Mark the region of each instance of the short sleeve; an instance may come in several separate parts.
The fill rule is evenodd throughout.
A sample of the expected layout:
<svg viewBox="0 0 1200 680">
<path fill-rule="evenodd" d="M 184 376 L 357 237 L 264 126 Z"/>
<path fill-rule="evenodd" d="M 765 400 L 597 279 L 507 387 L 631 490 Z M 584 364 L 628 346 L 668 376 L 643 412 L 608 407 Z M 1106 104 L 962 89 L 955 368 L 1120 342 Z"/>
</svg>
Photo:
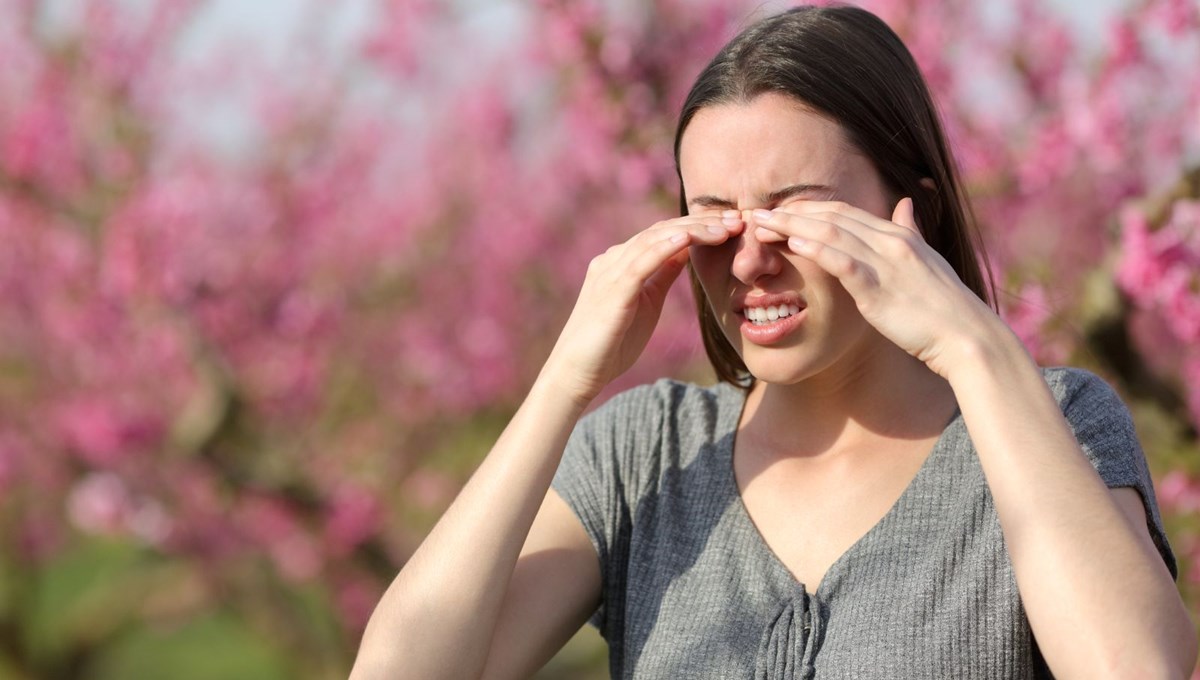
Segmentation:
<svg viewBox="0 0 1200 680">
<path fill-rule="evenodd" d="M 1138 440 L 1130 412 L 1110 385 L 1098 376 L 1080 369 L 1051 369 L 1046 372 L 1047 381 L 1061 405 L 1064 414 L 1084 452 L 1109 488 L 1132 487 L 1138 491 L 1145 507 L 1147 526 L 1154 543 L 1173 577 L 1177 577 L 1177 565 L 1165 533 L 1145 455 Z"/>
<path fill-rule="evenodd" d="M 601 605 L 589 620 L 607 639 L 609 630 L 620 629 L 622 593 L 625 589 L 630 540 L 637 501 L 642 495 L 651 470 L 657 467 L 662 427 L 662 403 L 653 386 L 642 386 L 618 395 L 581 419 L 569 439 L 551 486 L 564 500 L 580 520 L 598 555 L 602 581 Z"/>
</svg>

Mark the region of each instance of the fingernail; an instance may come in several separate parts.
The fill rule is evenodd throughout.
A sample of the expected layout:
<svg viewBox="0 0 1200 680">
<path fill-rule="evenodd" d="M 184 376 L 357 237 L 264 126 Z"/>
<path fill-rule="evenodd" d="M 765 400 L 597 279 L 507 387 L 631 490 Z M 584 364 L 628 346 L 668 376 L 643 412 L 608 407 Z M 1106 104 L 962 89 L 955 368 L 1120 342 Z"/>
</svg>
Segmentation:
<svg viewBox="0 0 1200 680">
<path fill-rule="evenodd" d="M 761 209 L 755 209 L 752 214 L 755 219 L 761 222 L 767 222 L 771 220 L 772 216 L 772 212 L 767 210 Z"/>
<path fill-rule="evenodd" d="M 724 225 L 731 227 L 738 226 L 741 222 L 736 213 L 736 211 L 732 216 L 727 213 L 721 220 Z"/>
<path fill-rule="evenodd" d="M 723 227 L 714 225 L 710 225 L 706 227 L 706 228 L 709 233 L 716 235 L 721 235 L 725 234 L 727 230 Z M 722 221 L 725 222 L 724 218 Z"/>
<path fill-rule="evenodd" d="M 793 236 L 788 239 L 788 244 L 791 249 L 798 250 L 802 249 L 807 245 L 807 241 L 799 237 Z"/>
<path fill-rule="evenodd" d="M 670 237 L 669 242 L 677 244 L 683 242 L 687 237 L 687 233 L 682 232 L 674 234 Z"/>
</svg>

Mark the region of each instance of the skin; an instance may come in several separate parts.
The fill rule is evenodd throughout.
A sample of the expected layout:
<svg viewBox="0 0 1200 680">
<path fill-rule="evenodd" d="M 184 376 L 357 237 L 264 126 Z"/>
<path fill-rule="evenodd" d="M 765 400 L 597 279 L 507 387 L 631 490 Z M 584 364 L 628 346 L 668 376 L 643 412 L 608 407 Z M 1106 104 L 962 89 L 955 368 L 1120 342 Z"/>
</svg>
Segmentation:
<svg viewBox="0 0 1200 680">
<path fill-rule="evenodd" d="M 1108 490 L 1079 449 L 1037 367 L 1005 324 L 965 288 L 942 259 L 925 245 L 912 218 L 911 201 L 888 196 L 871 164 L 847 144 L 840 128 L 783 96 L 765 95 L 745 104 L 709 107 L 697 113 L 684 137 L 680 160 L 688 196 L 715 198 L 686 216 L 659 222 L 593 259 L 572 315 L 526 399 L 482 464 L 382 597 L 366 629 L 351 678 L 518 678 L 531 676 L 585 621 L 600 599 L 598 558 L 577 518 L 549 486 L 572 428 L 596 395 L 640 355 L 657 323 L 666 294 L 690 258 L 724 330 L 758 381 L 747 400 L 735 446 L 735 471 L 743 497 L 766 542 L 804 583 L 817 584 L 830 563 L 883 514 L 910 480 L 957 403 L 975 442 L 1014 565 L 1018 586 L 1039 646 L 1057 677 L 1186 677 L 1196 660 L 1196 641 L 1180 598 L 1148 535 L 1141 500 L 1129 489 Z M 805 320 L 792 335 L 769 347 L 743 342 L 736 313 L 739 296 L 766 291 L 803 297 Z M 763 202 L 764 195 L 800 182 L 829 188 Z M 835 521 L 796 525 L 803 513 Z"/>
</svg>

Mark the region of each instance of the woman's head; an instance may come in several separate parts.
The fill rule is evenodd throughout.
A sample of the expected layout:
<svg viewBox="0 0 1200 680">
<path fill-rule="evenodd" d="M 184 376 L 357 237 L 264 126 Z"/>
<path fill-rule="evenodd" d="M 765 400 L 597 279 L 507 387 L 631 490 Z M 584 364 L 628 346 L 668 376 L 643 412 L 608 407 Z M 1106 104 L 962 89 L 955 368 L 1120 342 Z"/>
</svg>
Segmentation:
<svg viewBox="0 0 1200 680">
<path fill-rule="evenodd" d="M 943 134 L 934 105 L 913 58 L 895 33 L 873 14 L 853 7 L 800 7 L 763 20 L 746 29 L 722 49 L 698 77 L 683 106 L 675 139 L 675 161 L 681 177 L 680 213 L 687 214 L 689 200 L 679 159 L 683 137 L 698 112 L 708 107 L 747 104 L 765 94 L 783 95 L 838 124 L 846 141 L 874 167 L 892 203 L 906 196 L 913 197 L 916 217 L 926 241 L 948 261 L 966 285 L 985 301 L 990 301 L 990 284 L 976 254 L 979 246 L 971 212 Z M 749 376 L 745 364 L 721 331 L 693 269 L 692 276 L 705 347 L 720 379 L 741 383 Z"/>
</svg>

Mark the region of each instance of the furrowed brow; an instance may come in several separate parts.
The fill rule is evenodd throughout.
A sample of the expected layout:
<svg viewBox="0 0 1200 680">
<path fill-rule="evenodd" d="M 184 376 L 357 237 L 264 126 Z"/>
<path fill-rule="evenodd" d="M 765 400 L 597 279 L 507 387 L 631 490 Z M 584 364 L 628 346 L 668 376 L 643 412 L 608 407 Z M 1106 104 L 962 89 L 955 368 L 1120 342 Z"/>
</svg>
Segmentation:
<svg viewBox="0 0 1200 680">
<path fill-rule="evenodd" d="M 811 194 L 824 200 L 830 199 L 836 194 L 836 190 L 829 185 L 800 183 L 782 188 L 759 197 L 761 204 L 773 207 L 791 198 L 804 194 Z M 732 200 L 711 195 L 701 195 L 689 200 L 689 205 L 705 208 L 711 208 L 732 209 L 737 207 L 736 202 Z"/>
<path fill-rule="evenodd" d="M 732 201 L 728 199 L 724 199 L 711 195 L 702 195 L 694 198 L 689 201 L 689 205 L 692 205 L 704 208 L 736 208 L 736 204 Z"/>
<path fill-rule="evenodd" d="M 802 194 L 813 194 L 822 198 L 828 199 L 836 193 L 833 187 L 827 185 L 802 183 L 788 186 L 759 197 L 763 203 L 770 206 L 775 206 L 789 199 Z"/>
</svg>

